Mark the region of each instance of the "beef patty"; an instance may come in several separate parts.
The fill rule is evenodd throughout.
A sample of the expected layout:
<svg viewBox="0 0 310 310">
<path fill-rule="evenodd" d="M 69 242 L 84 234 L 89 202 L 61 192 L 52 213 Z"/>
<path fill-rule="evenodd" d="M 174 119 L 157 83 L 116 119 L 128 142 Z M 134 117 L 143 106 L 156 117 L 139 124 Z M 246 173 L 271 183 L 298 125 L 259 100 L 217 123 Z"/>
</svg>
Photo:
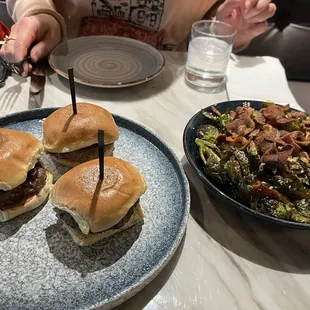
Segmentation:
<svg viewBox="0 0 310 310">
<path fill-rule="evenodd" d="M 56 211 L 60 219 L 65 222 L 68 226 L 74 229 L 79 229 L 79 227 L 78 225 L 71 215 L 67 212 L 57 209 L 56 210 Z M 121 229 L 130 219 L 134 212 L 134 207 L 138 204 L 140 200 L 138 200 L 128 211 L 126 215 L 116 224 L 112 227 L 106 230 L 106 231 L 116 229 Z"/>
<path fill-rule="evenodd" d="M 98 158 L 98 144 L 95 144 L 75 151 L 63 153 L 50 153 L 51 155 L 56 157 L 57 158 L 81 163 L 89 161 Z M 114 143 L 110 144 L 104 145 L 104 156 L 108 156 L 112 155 L 114 148 Z"/>
<path fill-rule="evenodd" d="M 46 181 L 46 177 L 47 177 L 45 168 L 38 161 L 34 168 L 28 172 L 26 181 L 18 186 L 11 190 L 7 191 L 0 190 L 0 209 L 3 210 L 8 209 L 16 204 L 26 200 L 32 196 L 37 195 L 44 186 Z"/>
</svg>

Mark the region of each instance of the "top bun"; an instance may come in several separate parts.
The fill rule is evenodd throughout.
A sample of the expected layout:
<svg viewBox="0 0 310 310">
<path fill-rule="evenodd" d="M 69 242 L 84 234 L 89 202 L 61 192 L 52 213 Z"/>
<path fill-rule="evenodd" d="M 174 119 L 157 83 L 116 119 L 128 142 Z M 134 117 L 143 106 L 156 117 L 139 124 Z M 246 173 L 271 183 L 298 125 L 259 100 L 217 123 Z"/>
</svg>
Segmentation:
<svg viewBox="0 0 310 310">
<path fill-rule="evenodd" d="M 127 162 L 114 157 L 105 157 L 104 181 L 99 181 L 99 158 L 77 166 L 59 178 L 53 187 L 51 193 L 51 201 L 54 206 L 69 213 L 79 225 L 80 229 L 84 234 L 101 232 L 110 228 L 119 222 L 127 214 L 129 210 L 146 190 L 147 186 L 144 179 L 137 169 Z"/>
<path fill-rule="evenodd" d="M 104 143 L 109 144 L 115 142 L 119 136 L 118 128 L 112 115 L 105 109 L 96 105 L 82 102 L 83 103 L 77 103 L 77 114 L 74 116 L 72 109 L 72 105 L 68 105 L 55 111 L 44 120 L 43 125 L 43 142 L 45 150 L 52 153 L 63 153 L 75 151 L 89 146 L 98 143 L 98 130 L 104 130 Z"/>
<path fill-rule="evenodd" d="M 42 153 L 43 147 L 40 140 L 30 134 L 5 128 L 0 128 L 0 190 L 8 191 L 16 187 L 26 181 L 28 171 L 34 167 Z"/>
</svg>

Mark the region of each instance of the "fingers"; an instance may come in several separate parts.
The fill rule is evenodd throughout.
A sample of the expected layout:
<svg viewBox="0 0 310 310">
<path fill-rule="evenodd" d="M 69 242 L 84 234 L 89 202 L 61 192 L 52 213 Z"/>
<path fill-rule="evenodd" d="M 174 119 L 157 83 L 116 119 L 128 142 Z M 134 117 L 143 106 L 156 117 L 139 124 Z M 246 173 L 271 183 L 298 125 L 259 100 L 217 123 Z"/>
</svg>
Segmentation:
<svg viewBox="0 0 310 310">
<path fill-rule="evenodd" d="M 2 48 L 0 52 L 0 56 L 11 62 L 19 62 L 30 54 L 31 60 L 35 63 L 41 58 L 47 55 L 59 42 L 61 38 L 61 32 L 59 23 L 53 16 L 46 14 L 40 14 L 33 16 L 23 18 L 12 27 L 10 37 L 14 37 L 16 39 L 8 41 Z M 28 75 L 32 68 L 28 62 L 25 62 L 23 66 L 24 71 L 24 75 Z M 37 42 L 36 46 L 32 46 L 34 42 Z"/>
<path fill-rule="evenodd" d="M 27 18 L 25 18 L 20 21 L 19 25 L 18 30 L 15 36 L 17 40 L 14 40 L 14 49 L 15 57 L 16 61 L 19 61 L 28 55 L 28 52 L 32 43 L 35 41 L 36 37 L 36 33 L 37 25 L 33 23 L 35 22 L 33 20 L 31 21 Z M 27 29 L 27 31 L 24 30 Z M 14 37 L 14 32 L 13 35 Z"/>
<path fill-rule="evenodd" d="M 29 27 L 29 19 L 30 18 L 26 17 L 22 19 L 18 23 L 14 24 L 11 29 L 10 37 L 14 38 L 16 39 L 8 41 L 2 48 L 1 51 L 1 56 L 10 62 L 19 62 L 28 55 L 28 51 L 32 43 L 35 39 L 35 32 L 33 27 Z M 24 62 L 23 67 L 23 76 L 27 76 L 31 70 L 31 66 L 28 62 Z M 25 31 L 26 28 L 29 31 Z"/>
<path fill-rule="evenodd" d="M 245 18 L 248 19 L 252 18 L 257 15 L 261 13 L 267 9 L 269 7 L 271 0 L 258 0 L 260 1 L 252 2 L 246 13 Z M 273 6 L 275 6 L 274 3 Z M 253 0 L 249 0 L 251 1 Z"/>
<path fill-rule="evenodd" d="M 41 41 L 32 48 L 30 55 L 31 59 L 34 63 L 38 62 L 38 60 L 48 55 L 52 49 L 54 45 L 49 43 L 48 40 L 44 39 L 46 40 Z"/>
<path fill-rule="evenodd" d="M 267 21 L 263 21 L 252 25 L 252 26 L 247 29 L 247 35 L 250 35 L 252 39 L 257 36 L 263 33 L 267 30 L 268 26 L 268 22 Z"/>
<path fill-rule="evenodd" d="M 22 75 L 23 77 L 27 77 L 30 73 L 32 71 L 32 67 L 30 63 L 26 61 L 25 61 L 23 65 L 23 71 Z"/>
<path fill-rule="evenodd" d="M 263 33 L 267 30 L 268 25 L 267 21 L 265 21 L 258 23 L 254 24 L 246 30 L 245 36 L 247 37 L 246 41 L 249 41 Z"/>
<path fill-rule="evenodd" d="M 237 35 L 234 42 L 234 47 L 237 47 L 242 45 L 250 41 L 256 37 L 263 33 L 267 30 L 268 25 L 267 21 L 265 21 L 260 23 L 254 24 L 247 28 L 243 34 L 241 35 L 237 33 Z"/>
<path fill-rule="evenodd" d="M 246 9 L 245 0 L 226 0 L 218 9 L 217 14 L 217 18 L 221 18 L 219 19 L 225 18 L 232 15 L 234 10 L 239 9 L 240 9 L 243 11 L 247 10 Z"/>
<path fill-rule="evenodd" d="M 27 56 L 29 48 L 32 43 L 35 39 L 35 32 L 33 28 L 29 26 L 29 22 L 28 18 L 23 18 L 21 21 L 12 26 L 10 36 L 11 37 L 16 38 L 7 42 L 3 47 L 2 51 L 5 58 L 10 61 L 15 62 L 21 61 L 25 57 Z M 29 31 L 25 31 L 26 28 Z"/>
<path fill-rule="evenodd" d="M 250 18 L 247 18 L 247 22 L 250 23 L 259 23 L 265 21 L 270 18 L 275 14 L 276 10 L 276 6 L 272 3 L 271 3 L 260 13 Z"/>
</svg>

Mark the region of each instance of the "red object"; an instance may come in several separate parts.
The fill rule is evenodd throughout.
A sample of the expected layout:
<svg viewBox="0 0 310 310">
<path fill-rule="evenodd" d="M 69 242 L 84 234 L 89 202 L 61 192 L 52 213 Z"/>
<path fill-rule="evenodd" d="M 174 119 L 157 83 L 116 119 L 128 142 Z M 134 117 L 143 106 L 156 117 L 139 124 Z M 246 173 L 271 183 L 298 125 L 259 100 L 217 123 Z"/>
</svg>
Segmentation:
<svg viewBox="0 0 310 310">
<path fill-rule="evenodd" d="M 109 17 L 103 17 L 92 16 L 88 17 L 85 17 L 82 19 L 79 31 L 79 36 L 109 35 L 126 37 L 138 40 L 148 44 L 158 49 L 165 34 L 164 30 L 158 31 L 149 30 L 123 21 L 115 18 Z"/>
<path fill-rule="evenodd" d="M 10 30 L 9 29 L 4 23 L 0 22 L 0 39 L 1 41 L 5 39 L 4 38 L 5 36 L 10 34 Z"/>
</svg>

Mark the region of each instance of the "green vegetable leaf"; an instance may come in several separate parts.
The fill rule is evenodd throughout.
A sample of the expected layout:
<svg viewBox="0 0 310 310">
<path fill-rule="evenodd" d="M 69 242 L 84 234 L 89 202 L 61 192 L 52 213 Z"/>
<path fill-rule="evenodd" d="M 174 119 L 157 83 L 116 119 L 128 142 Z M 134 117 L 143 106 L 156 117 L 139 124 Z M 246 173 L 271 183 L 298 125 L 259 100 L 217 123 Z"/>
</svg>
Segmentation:
<svg viewBox="0 0 310 310">
<path fill-rule="evenodd" d="M 235 149 L 234 152 L 234 154 L 239 163 L 243 176 L 248 176 L 250 172 L 249 161 L 244 152 L 237 149 Z"/>
<path fill-rule="evenodd" d="M 267 108 L 272 106 L 275 104 L 271 101 L 265 101 L 263 105 L 264 108 Z"/>
</svg>

